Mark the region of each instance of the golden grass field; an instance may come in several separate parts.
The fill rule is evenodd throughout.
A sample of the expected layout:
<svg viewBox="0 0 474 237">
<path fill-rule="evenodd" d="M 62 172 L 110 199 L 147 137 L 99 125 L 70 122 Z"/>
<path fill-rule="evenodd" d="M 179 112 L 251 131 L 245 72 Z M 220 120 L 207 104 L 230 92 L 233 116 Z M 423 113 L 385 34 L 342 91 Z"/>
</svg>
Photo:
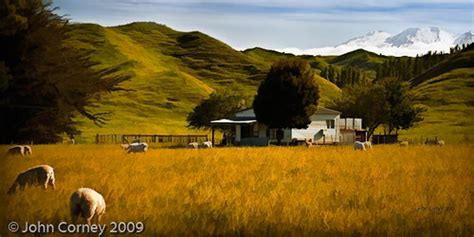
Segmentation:
<svg viewBox="0 0 474 237">
<path fill-rule="evenodd" d="M 472 236 L 474 232 L 474 145 L 448 145 L 443 147 L 425 146 L 400 147 L 396 145 L 380 145 L 367 152 L 355 151 L 350 147 L 320 147 L 308 149 L 304 147 L 232 148 L 220 148 L 204 150 L 170 149 L 152 149 L 146 154 L 126 154 L 116 145 L 33 145 L 33 156 L 26 158 L 1 155 L 0 172 L 3 176 L 0 183 L 1 236 L 10 236 L 6 229 L 7 222 L 14 220 L 20 223 L 29 222 L 57 223 L 70 220 L 68 207 L 69 197 L 75 189 L 85 186 L 93 188 L 103 195 L 107 203 L 107 211 L 101 223 L 116 221 L 141 221 L 147 226 L 142 236 L 372 236 Z M 55 168 L 57 189 L 45 191 L 38 187 L 30 188 L 12 195 L 5 194 L 19 171 L 40 164 L 49 164 Z M 9 147 L 2 146 L 1 153 Z"/>
</svg>

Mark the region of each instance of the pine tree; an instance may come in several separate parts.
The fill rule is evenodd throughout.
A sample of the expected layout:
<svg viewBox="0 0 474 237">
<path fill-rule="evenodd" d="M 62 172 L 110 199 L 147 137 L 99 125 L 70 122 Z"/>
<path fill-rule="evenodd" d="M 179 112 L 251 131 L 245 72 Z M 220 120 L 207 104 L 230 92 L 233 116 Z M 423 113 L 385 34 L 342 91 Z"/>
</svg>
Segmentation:
<svg viewBox="0 0 474 237">
<path fill-rule="evenodd" d="M 116 74 L 120 66 L 97 71 L 92 68 L 96 65 L 90 61 L 90 52 L 80 51 L 74 48 L 66 47 L 65 43 L 68 39 L 68 32 L 67 21 L 54 13 L 49 1 L 45 3 L 41 0 L 30 0 L 28 1 L 0 1 L 0 8 L 2 14 L 0 18 L 0 74 L 4 78 L 9 78 L 3 87 L 2 96 L 0 100 L 0 125 L 2 133 L 0 143 L 23 142 L 47 143 L 60 141 L 60 133 L 66 133 L 72 135 L 80 133 L 75 127 L 74 118 L 81 115 L 99 124 L 105 123 L 104 112 L 92 113 L 86 107 L 99 97 L 100 93 L 119 89 L 116 85 L 130 77 L 123 75 Z"/>
</svg>

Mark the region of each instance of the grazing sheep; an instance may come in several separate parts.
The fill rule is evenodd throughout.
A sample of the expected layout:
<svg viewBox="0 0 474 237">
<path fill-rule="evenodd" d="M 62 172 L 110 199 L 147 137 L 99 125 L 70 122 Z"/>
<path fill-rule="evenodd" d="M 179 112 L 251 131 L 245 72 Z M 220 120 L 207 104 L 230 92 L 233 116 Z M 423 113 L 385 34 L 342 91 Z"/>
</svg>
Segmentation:
<svg viewBox="0 0 474 237">
<path fill-rule="evenodd" d="M 18 146 L 14 146 L 10 148 L 9 149 L 7 153 L 7 155 L 19 155 L 23 156 L 24 154 L 24 146 L 16 145 Z"/>
<path fill-rule="evenodd" d="M 187 147 L 191 149 L 198 149 L 199 148 L 199 144 L 196 142 L 193 142 L 189 143 Z"/>
<path fill-rule="evenodd" d="M 445 141 L 443 140 L 439 140 L 436 138 L 433 140 L 428 140 L 427 138 L 424 144 L 429 145 L 434 145 L 443 146 L 445 145 Z"/>
<path fill-rule="evenodd" d="M 103 196 L 94 190 L 89 188 L 80 188 L 71 195 L 70 200 L 70 210 L 72 221 L 75 224 L 80 215 L 86 221 L 89 226 L 93 218 L 96 217 L 97 223 L 98 224 L 103 214 L 105 214 L 106 206 Z"/>
<path fill-rule="evenodd" d="M 212 148 L 213 146 L 211 141 L 206 141 L 202 143 L 202 147 L 205 148 Z"/>
<path fill-rule="evenodd" d="M 366 149 L 372 149 L 372 143 L 370 141 L 366 141 L 365 143 L 364 141 L 364 145 Z"/>
<path fill-rule="evenodd" d="M 18 185 L 21 191 L 27 186 L 42 186 L 46 191 L 48 185 L 52 186 L 53 190 L 55 189 L 55 181 L 54 170 L 51 166 L 45 165 L 41 165 L 39 166 L 33 167 L 19 174 L 16 179 L 12 185 L 9 189 L 8 194 L 12 194 L 16 192 Z"/>
<path fill-rule="evenodd" d="M 354 150 L 361 150 L 365 151 L 366 150 L 365 143 L 366 142 L 362 142 L 356 141 L 354 144 Z"/>
<path fill-rule="evenodd" d="M 126 150 L 128 149 L 130 145 L 128 144 L 122 144 L 120 145 L 121 149 Z"/>
<path fill-rule="evenodd" d="M 306 147 L 310 148 L 310 146 L 311 148 L 313 144 L 312 143 L 312 139 L 307 140 L 305 137 L 305 141 L 304 139 Z"/>
<path fill-rule="evenodd" d="M 127 153 L 133 153 L 142 152 L 146 152 L 148 149 L 148 144 L 146 143 L 131 143 L 127 149 L 126 148 Z"/>
<path fill-rule="evenodd" d="M 409 144 L 409 142 L 407 141 L 402 141 L 399 143 L 401 147 L 407 147 Z"/>
<path fill-rule="evenodd" d="M 32 148 L 30 146 L 26 145 L 23 146 L 24 150 L 24 155 L 29 155 L 27 156 L 32 155 Z"/>
</svg>

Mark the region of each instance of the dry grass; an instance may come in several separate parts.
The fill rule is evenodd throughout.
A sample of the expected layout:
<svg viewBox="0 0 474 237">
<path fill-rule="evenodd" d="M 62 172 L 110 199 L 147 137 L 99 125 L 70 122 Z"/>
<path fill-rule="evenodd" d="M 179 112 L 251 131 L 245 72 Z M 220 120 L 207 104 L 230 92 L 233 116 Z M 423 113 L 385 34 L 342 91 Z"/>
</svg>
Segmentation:
<svg viewBox="0 0 474 237">
<path fill-rule="evenodd" d="M 232 148 L 205 150 L 152 149 L 149 153 L 127 155 L 117 146 L 79 145 L 75 146 L 57 145 L 34 146 L 33 157 L 25 159 L 18 157 L 1 157 L 0 173 L 4 176 L 0 181 L 0 209 L 2 213 L 0 235 L 6 236 L 6 224 L 13 219 L 20 223 L 29 222 L 57 223 L 70 220 L 68 212 L 68 200 L 72 192 L 79 187 L 88 186 L 102 193 L 108 205 L 103 223 L 114 221 L 143 221 L 147 227 L 144 236 L 324 236 L 330 235 L 345 236 L 359 235 L 422 236 L 471 236 L 474 232 L 474 146 L 462 145 L 440 147 L 414 146 L 403 148 L 396 146 L 377 146 L 369 152 L 354 151 L 351 147 L 297 148 Z M 38 164 L 49 164 L 55 168 L 58 189 L 44 191 L 39 188 L 29 188 L 12 196 L 7 196 L 6 191 L 19 171 Z"/>
</svg>

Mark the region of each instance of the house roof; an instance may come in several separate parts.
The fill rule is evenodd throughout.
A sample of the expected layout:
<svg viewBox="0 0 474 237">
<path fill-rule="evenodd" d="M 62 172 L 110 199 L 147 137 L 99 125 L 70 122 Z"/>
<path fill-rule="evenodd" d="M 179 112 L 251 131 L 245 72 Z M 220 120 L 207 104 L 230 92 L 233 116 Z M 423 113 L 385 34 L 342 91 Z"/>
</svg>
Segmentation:
<svg viewBox="0 0 474 237">
<path fill-rule="evenodd" d="M 341 112 L 334 110 L 323 107 L 318 107 L 318 108 L 314 114 L 323 115 L 323 114 L 326 115 L 338 115 L 342 114 Z"/>
<path fill-rule="evenodd" d="M 212 119 L 211 124 L 246 124 L 255 123 L 256 121 L 255 119 L 251 120 L 236 120 L 224 119 L 220 119 L 218 120 L 213 120 Z"/>
</svg>

